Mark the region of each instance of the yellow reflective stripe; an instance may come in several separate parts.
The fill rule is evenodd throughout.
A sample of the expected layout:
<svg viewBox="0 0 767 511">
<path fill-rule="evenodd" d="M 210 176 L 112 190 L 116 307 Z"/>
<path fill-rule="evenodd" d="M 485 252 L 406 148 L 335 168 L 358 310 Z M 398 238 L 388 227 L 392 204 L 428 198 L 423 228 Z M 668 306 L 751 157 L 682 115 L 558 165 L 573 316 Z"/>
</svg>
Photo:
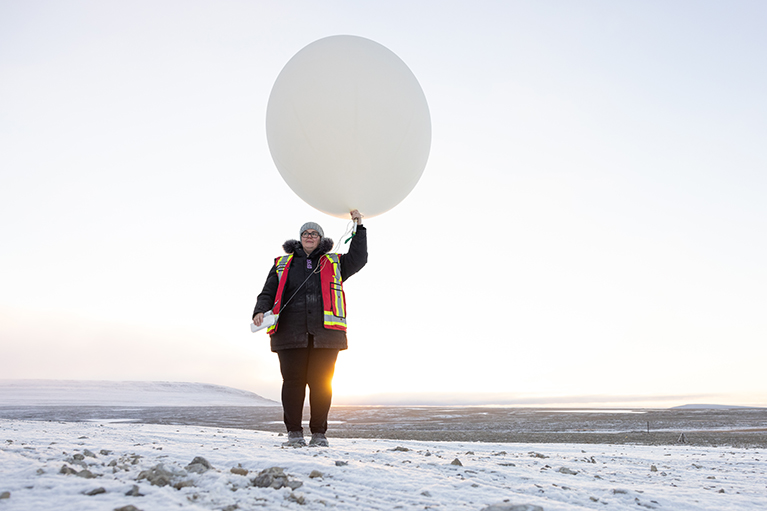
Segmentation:
<svg viewBox="0 0 767 511">
<path fill-rule="evenodd" d="M 343 330 L 345 331 L 347 327 L 347 324 L 345 320 L 341 318 L 337 318 L 333 317 L 339 321 L 332 321 L 325 317 L 324 328 Z"/>
<path fill-rule="evenodd" d="M 336 316 L 331 313 L 328 312 L 324 314 L 324 319 L 326 323 L 342 324 L 346 324 L 346 318 Z"/>
<path fill-rule="evenodd" d="M 332 264 L 332 273 L 333 281 L 330 283 L 331 299 L 333 303 L 332 311 L 336 312 L 332 315 L 338 318 L 345 318 L 346 316 L 343 294 L 342 282 L 340 272 L 338 267 L 339 263 L 339 259 L 337 254 L 327 254 L 326 257 Z M 326 314 L 326 324 L 329 322 Z M 343 324 L 345 324 L 345 320 L 343 320 Z"/>
<path fill-rule="evenodd" d="M 332 289 L 333 293 L 332 295 L 335 305 L 334 310 L 339 317 L 345 317 L 345 313 L 343 305 L 343 297 L 340 288 L 334 286 Z"/>
<path fill-rule="evenodd" d="M 288 261 L 293 257 L 293 253 L 288 255 L 282 256 L 277 260 L 276 264 L 277 268 L 276 269 L 278 278 L 278 282 L 280 280 Z"/>
</svg>

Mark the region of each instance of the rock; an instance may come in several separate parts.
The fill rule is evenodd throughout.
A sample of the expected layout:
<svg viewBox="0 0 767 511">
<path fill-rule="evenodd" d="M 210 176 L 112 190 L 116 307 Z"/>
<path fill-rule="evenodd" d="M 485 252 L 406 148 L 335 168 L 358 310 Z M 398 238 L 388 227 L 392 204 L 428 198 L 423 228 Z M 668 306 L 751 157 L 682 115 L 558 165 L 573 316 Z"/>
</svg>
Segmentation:
<svg viewBox="0 0 767 511">
<path fill-rule="evenodd" d="M 89 450 L 88 449 L 84 449 L 83 451 L 83 455 L 87 457 L 95 458 L 97 457 L 96 454 Z"/>
<path fill-rule="evenodd" d="M 142 511 L 139 509 L 132 505 L 128 505 L 118 508 L 116 508 L 112 511 Z"/>
<path fill-rule="evenodd" d="M 316 478 L 322 478 L 323 476 L 322 472 L 321 472 L 317 470 L 313 470 L 309 475 L 309 477 L 313 479 Z"/>
<path fill-rule="evenodd" d="M 100 487 L 87 492 L 83 493 L 88 496 L 92 496 L 100 494 L 106 493 L 106 489 L 102 487 Z"/>
<path fill-rule="evenodd" d="M 11 493 L 9 491 L 5 491 L 1 493 L 0 494 L 0 499 L 8 499 L 11 497 Z"/>
<path fill-rule="evenodd" d="M 175 483 L 173 486 L 175 489 L 180 490 L 183 488 L 195 486 L 194 482 L 190 480 L 186 480 Z"/>
<path fill-rule="evenodd" d="M 140 493 L 138 485 L 133 485 L 131 490 L 125 493 L 126 496 L 139 497 L 144 495 Z"/>
<path fill-rule="evenodd" d="M 209 470 L 204 465 L 200 464 L 190 464 L 185 467 L 185 468 L 188 472 L 193 473 L 201 474 Z"/>
<path fill-rule="evenodd" d="M 421 492 L 421 495 L 425 497 L 432 497 L 432 494 L 427 490 L 425 490 Z"/>
<path fill-rule="evenodd" d="M 243 476 L 247 476 L 249 472 L 248 470 L 241 467 L 234 467 L 230 469 L 230 472 L 234 474 Z"/>
<path fill-rule="evenodd" d="M 560 467 L 557 471 L 557 472 L 570 475 L 575 475 L 579 472 L 565 467 Z"/>
<path fill-rule="evenodd" d="M 505 500 L 502 502 L 493 504 L 482 509 L 481 511 L 544 511 L 542 507 L 540 506 L 528 504 L 513 504 Z"/>
<path fill-rule="evenodd" d="M 305 503 L 305 497 L 303 494 L 299 493 L 294 493 L 292 492 L 285 498 L 289 501 L 297 503 L 300 505 L 304 505 Z"/>
<path fill-rule="evenodd" d="M 78 466 L 82 468 L 87 468 L 88 464 L 84 461 L 72 459 L 68 460 L 66 461 L 68 461 L 73 465 Z"/>
<path fill-rule="evenodd" d="M 723 488 L 719 490 L 718 493 L 725 493 L 725 491 Z"/>
<path fill-rule="evenodd" d="M 280 467 L 271 467 L 260 472 L 259 475 L 281 476 L 285 476 L 284 469 Z"/>
<path fill-rule="evenodd" d="M 656 505 L 646 503 L 641 501 L 640 500 L 639 498 L 635 498 L 635 502 L 638 506 L 643 507 L 649 509 L 656 509 Z M 651 502 L 656 502 L 657 504 L 656 500 Z"/>
<path fill-rule="evenodd" d="M 79 461 L 83 461 L 85 457 L 84 454 L 77 453 L 72 456 L 72 458 L 75 460 Z"/>
<path fill-rule="evenodd" d="M 60 474 L 69 475 L 76 475 L 77 471 L 66 465 L 63 465 L 60 470 L 59 472 Z"/>
<path fill-rule="evenodd" d="M 185 467 L 187 471 L 195 473 L 203 473 L 213 468 L 209 462 L 204 458 L 199 456 L 194 458 L 190 464 Z"/>
<path fill-rule="evenodd" d="M 531 452 L 527 453 L 532 457 L 544 459 L 548 458 L 550 457 L 543 454 L 531 451 Z"/>
<path fill-rule="evenodd" d="M 303 482 L 299 480 L 291 479 L 284 473 L 284 469 L 280 467 L 271 467 L 271 468 L 263 470 L 252 480 L 252 484 L 257 487 L 279 489 L 283 487 L 289 487 L 294 490 L 302 486 Z"/>
<path fill-rule="evenodd" d="M 410 450 L 410 449 L 405 447 L 399 446 L 398 446 L 390 450 L 392 451 L 405 452 L 409 452 Z"/>
<path fill-rule="evenodd" d="M 137 479 L 140 480 L 145 479 L 149 481 L 152 485 L 162 487 L 170 484 L 173 474 L 166 469 L 162 464 L 159 464 L 149 470 L 145 470 L 140 473 Z"/>
<path fill-rule="evenodd" d="M 451 465 L 459 466 L 463 466 L 462 462 L 457 458 L 455 458 L 451 463 Z"/>
<path fill-rule="evenodd" d="M 629 492 L 628 490 L 624 489 L 613 489 L 612 492 L 614 494 L 628 494 Z"/>
<path fill-rule="evenodd" d="M 101 455 L 106 456 L 111 454 L 112 452 L 111 450 L 101 449 L 99 452 Z"/>
<path fill-rule="evenodd" d="M 656 466 L 655 465 L 651 465 L 650 470 L 652 472 L 657 472 L 658 470 Z"/>
<path fill-rule="evenodd" d="M 98 478 L 98 475 L 94 474 L 90 471 L 86 469 L 80 471 L 75 474 L 76 476 L 88 479 Z"/>
<path fill-rule="evenodd" d="M 338 466 L 347 466 L 348 464 L 348 462 L 344 461 L 337 460 L 336 462 L 335 460 L 335 465 Z"/>
</svg>

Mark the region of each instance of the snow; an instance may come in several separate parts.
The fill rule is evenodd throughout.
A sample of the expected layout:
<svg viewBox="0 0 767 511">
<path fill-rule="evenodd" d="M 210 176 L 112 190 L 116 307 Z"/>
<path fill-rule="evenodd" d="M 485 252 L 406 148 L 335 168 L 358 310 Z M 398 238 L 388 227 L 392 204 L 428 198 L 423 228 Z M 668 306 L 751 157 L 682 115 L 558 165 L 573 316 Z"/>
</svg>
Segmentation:
<svg viewBox="0 0 767 511">
<path fill-rule="evenodd" d="M 141 381 L 99 381 L 77 380 L 27 380 L 0 380 L 0 406 L 39 406 L 62 405 L 77 406 L 81 405 L 98 406 L 142 406 L 146 407 L 161 406 L 280 406 L 277 402 L 269 400 L 251 392 L 224 386 L 200 383 Z"/>
<path fill-rule="evenodd" d="M 537 505 L 546 511 L 582 509 L 759 510 L 767 508 L 767 462 L 764 450 L 723 447 L 488 443 L 433 442 L 330 438 L 331 448 L 282 448 L 285 437 L 269 432 L 216 428 L 100 422 L 74 423 L 1 419 L 0 424 L 0 497 L 0 511 L 40 509 L 112 510 L 131 505 L 143 511 L 187 510 L 280 509 L 330 510 L 411 509 L 479 510 L 496 503 Z M 280 466 L 297 488 L 260 488 L 251 483 L 262 470 Z M 139 474 L 161 465 L 172 474 L 170 486 L 155 486 Z M 186 468 L 199 455 L 214 467 L 200 474 Z M 79 472 L 86 468 L 98 477 L 91 479 L 60 473 L 64 465 Z M 141 496 L 126 496 L 135 484 Z M 247 475 L 232 473 L 231 468 L 247 469 Z M 105 491 L 91 496 L 86 494 L 100 488 Z M 86 455 L 79 462 L 73 456 Z"/>
</svg>

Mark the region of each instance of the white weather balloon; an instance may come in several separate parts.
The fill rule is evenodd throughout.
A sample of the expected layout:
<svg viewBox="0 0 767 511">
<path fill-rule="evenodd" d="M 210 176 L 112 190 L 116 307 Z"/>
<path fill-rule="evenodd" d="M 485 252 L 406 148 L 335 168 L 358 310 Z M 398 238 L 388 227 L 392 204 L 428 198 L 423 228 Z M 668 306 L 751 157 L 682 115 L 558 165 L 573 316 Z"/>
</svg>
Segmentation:
<svg viewBox="0 0 767 511">
<path fill-rule="evenodd" d="M 367 217 L 378 215 L 396 206 L 412 191 L 422 174 L 428 158 L 431 140 L 430 116 L 425 96 L 416 78 L 403 61 L 387 48 L 373 41 L 357 36 L 339 35 L 320 39 L 303 48 L 287 63 L 277 78 L 269 98 L 266 119 L 267 138 L 272 158 L 285 181 L 298 196 L 316 209 L 337 217 L 348 218 L 349 211 L 357 209 Z"/>
</svg>

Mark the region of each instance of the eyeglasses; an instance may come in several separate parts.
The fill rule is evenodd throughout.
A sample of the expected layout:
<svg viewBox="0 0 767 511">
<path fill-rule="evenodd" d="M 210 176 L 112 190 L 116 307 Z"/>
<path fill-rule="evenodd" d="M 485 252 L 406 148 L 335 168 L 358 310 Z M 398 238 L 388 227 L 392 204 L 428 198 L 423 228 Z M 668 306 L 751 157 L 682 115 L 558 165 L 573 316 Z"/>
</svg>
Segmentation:
<svg viewBox="0 0 767 511">
<path fill-rule="evenodd" d="M 304 232 L 300 235 L 304 238 L 319 238 L 320 236 L 321 235 L 317 232 L 311 232 L 307 231 L 305 232 Z"/>
</svg>

